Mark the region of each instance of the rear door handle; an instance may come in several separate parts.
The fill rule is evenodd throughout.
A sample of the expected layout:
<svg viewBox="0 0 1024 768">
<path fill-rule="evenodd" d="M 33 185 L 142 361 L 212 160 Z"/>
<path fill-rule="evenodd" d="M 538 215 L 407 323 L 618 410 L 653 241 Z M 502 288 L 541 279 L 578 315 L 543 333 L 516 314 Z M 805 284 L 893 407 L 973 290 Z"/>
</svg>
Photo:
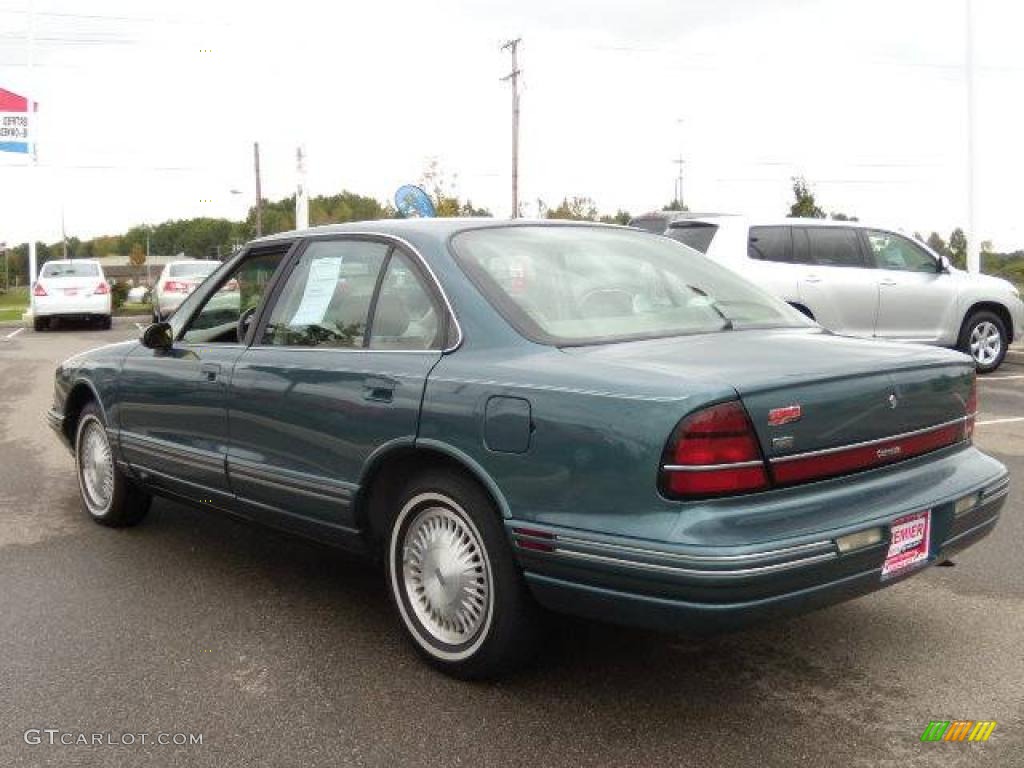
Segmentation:
<svg viewBox="0 0 1024 768">
<path fill-rule="evenodd" d="M 815 275 L 808 275 L 803 279 L 807 282 L 812 283 L 818 283 L 822 280 L 819 276 Z"/>
<path fill-rule="evenodd" d="M 216 363 L 202 363 L 200 368 L 202 380 L 206 382 L 214 382 L 218 379 L 221 369 L 221 365 Z"/>
<path fill-rule="evenodd" d="M 879 285 L 882 286 L 895 286 L 898 284 L 896 280 L 890 279 L 880 280 Z"/>
<path fill-rule="evenodd" d="M 392 379 L 380 377 L 368 377 L 364 379 L 364 399 L 382 402 L 392 402 L 396 385 L 396 381 Z"/>
</svg>

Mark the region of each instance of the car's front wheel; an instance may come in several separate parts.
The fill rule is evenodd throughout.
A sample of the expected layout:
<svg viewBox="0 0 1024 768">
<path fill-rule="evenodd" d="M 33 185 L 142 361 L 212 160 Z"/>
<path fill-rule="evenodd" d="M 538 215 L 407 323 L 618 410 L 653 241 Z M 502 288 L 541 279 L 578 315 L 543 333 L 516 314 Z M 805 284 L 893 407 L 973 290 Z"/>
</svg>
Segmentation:
<svg viewBox="0 0 1024 768">
<path fill-rule="evenodd" d="M 387 556 L 388 588 L 407 634 L 422 657 L 447 674 L 465 679 L 497 676 L 529 659 L 536 647 L 539 633 L 539 611 L 529 593 L 513 556 L 498 513 L 489 497 L 475 482 L 456 472 L 437 470 L 417 476 L 405 489 L 390 527 Z"/>
<path fill-rule="evenodd" d="M 146 516 L 152 497 L 130 481 L 118 467 L 110 444 L 102 411 L 94 402 L 90 402 L 82 409 L 75 434 L 75 454 L 81 501 L 84 509 L 95 522 L 112 527 L 124 527 L 137 524 Z"/>
<path fill-rule="evenodd" d="M 1007 352 L 1007 331 L 1001 318 L 995 313 L 988 311 L 978 311 L 969 316 L 962 329 L 958 345 L 959 349 L 973 357 L 978 373 L 988 373 L 997 369 L 1002 362 Z"/>
</svg>

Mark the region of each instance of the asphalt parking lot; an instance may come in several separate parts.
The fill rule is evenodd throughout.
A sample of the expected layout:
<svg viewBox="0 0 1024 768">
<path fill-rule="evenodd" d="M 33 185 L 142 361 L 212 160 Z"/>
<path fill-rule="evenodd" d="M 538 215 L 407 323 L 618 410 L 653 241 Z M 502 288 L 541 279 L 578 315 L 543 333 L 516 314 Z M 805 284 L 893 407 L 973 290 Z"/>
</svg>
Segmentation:
<svg viewBox="0 0 1024 768">
<path fill-rule="evenodd" d="M 537 667 L 499 684 L 464 684 L 441 677 L 419 662 L 398 632 L 379 574 L 326 548 L 160 499 L 142 526 L 113 532 L 91 523 L 80 509 L 71 458 L 45 424 L 55 363 L 80 350 L 138 335 L 135 325 L 119 322 L 112 331 L 0 332 L 0 766 L 266 765 L 805 766 L 1024 765 L 1024 521 L 1024 419 L 1024 378 L 1024 365 L 1008 365 L 981 381 L 977 443 L 1012 468 L 1011 494 L 998 531 L 945 568 L 933 568 L 888 590 L 810 615 L 718 638 L 698 640 L 566 620 L 557 622 L 549 647 Z M 23 738 L 28 728 L 81 732 L 202 734 L 202 745 L 30 745 Z M 986 744 L 919 742 L 929 720 L 996 720 L 999 724 Z"/>
</svg>

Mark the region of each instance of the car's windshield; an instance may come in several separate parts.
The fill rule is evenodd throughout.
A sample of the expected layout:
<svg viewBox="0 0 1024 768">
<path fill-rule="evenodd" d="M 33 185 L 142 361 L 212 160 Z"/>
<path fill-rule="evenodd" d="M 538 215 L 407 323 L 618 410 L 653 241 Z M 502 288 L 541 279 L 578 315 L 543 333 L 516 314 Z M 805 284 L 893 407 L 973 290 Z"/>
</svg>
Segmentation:
<svg viewBox="0 0 1024 768">
<path fill-rule="evenodd" d="M 171 264 L 169 267 L 169 277 L 204 277 L 212 273 L 221 263 L 213 260 L 204 262 L 191 262 Z"/>
<path fill-rule="evenodd" d="M 723 331 L 744 327 L 782 326 L 801 327 L 811 322 L 785 303 L 691 249 L 669 239 L 612 227 L 526 225 L 468 230 L 457 235 L 452 242 L 457 261 L 497 309 L 525 336 L 541 343 L 567 345 Z"/>
<path fill-rule="evenodd" d="M 95 277 L 99 275 L 98 267 L 95 263 L 81 262 L 50 262 L 45 264 L 40 277 L 48 278 L 69 277 Z"/>
</svg>

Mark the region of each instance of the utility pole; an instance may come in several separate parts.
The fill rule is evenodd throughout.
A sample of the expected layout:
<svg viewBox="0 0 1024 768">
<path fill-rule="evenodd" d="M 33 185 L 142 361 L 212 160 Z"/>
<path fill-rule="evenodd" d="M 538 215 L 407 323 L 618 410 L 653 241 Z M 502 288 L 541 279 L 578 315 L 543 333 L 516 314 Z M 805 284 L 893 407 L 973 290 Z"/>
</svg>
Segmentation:
<svg viewBox="0 0 1024 768">
<path fill-rule="evenodd" d="M 680 150 L 678 158 L 672 162 L 678 164 L 678 170 L 674 200 L 682 210 L 685 206 L 684 201 L 684 191 L 683 187 L 684 171 L 684 161 L 682 147 L 682 140 L 681 131 L 684 120 L 680 117 L 676 122 L 680 129 Z"/>
<path fill-rule="evenodd" d="M 257 237 L 262 236 L 262 199 L 260 169 L 260 155 L 258 142 L 254 142 L 254 161 L 255 179 L 256 201 L 256 233 Z"/>
<path fill-rule="evenodd" d="M 519 212 L 518 177 L 519 153 L 519 116 L 520 112 L 519 99 L 519 77 L 522 71 L 518 68 L 517 57 L 517 50 L 522 38 L 516 38 L 505 42 L 502 46 L 502 50 L 509 50 L 511 54 L 512 71 L 500 80 L 510 82 L 512 87 L 512 211 L 511 218 L 518 218 Z"/>
<path fill-rule="evenodd" d="M 678 165 L 678 173 L 675 185 L 675 194 L 674 199 L 679 205 L 680 209 L 684 208 L 683 197 L 683 174 L 684 160 L 681 154 L 677 159 L 672 162 Z"/>
<path fill-rule="evenodd" d="M 974 0 L 966 0 L 965 9 L 966 13 L 965 70 L 967 123 L 967 230 L 966 234 L 967 244 L 967 270 L 972 273 L 980 273 L 980 240 L 976 225 L 976 194 L 978 182 L 976 159 L 976 98 L 975 77 Z"/>
<path fill-rule="evenodd" d="M 309 212 L 308 195 L 306 187 L 305 160 L 305 156 L 304 147 L 301 145 L 297 147 L 296 154 L 297 185 L 295 203 L 295 211 L 296 229 L 304 229 L 309 227 Z"/>
<path fill-rule="evenodd" d="M 62 203 L 61 210 L 62 245 L 62 257 L 64 260 L 68 260 L 67 238 L 66 236 L 64 207 Z"/>
</svg>

